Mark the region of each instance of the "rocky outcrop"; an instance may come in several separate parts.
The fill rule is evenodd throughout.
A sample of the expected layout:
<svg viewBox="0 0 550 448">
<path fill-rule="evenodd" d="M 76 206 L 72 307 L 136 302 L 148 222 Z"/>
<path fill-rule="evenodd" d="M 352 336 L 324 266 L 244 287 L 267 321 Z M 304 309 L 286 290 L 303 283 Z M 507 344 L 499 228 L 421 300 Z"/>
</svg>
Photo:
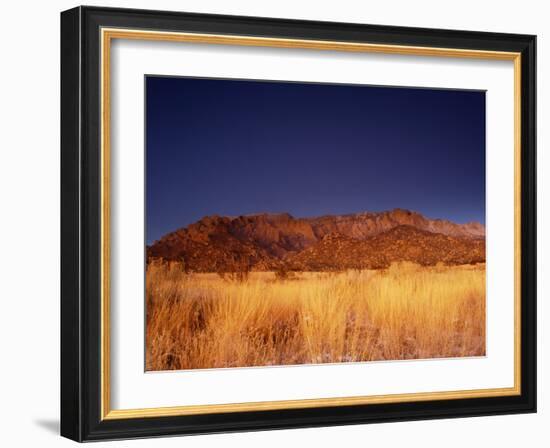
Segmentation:
<svg viewBox="0 0 550 448">
<path fill-rule="evenodd" d="M 188 269 L 201 272 L 229 271 L 237 265 L 256 270 L 270 270 L 284 267 L 303 270 L 334 269 L 357 267 L 372 268 L 385 266 L 392 261 L 407 260 L 433 265 L 439 261 L 450 264 L 456 264 L 485 261 L 485 227 L 478 223 L 458 224 L 447 220 L 429 219 L 416 212 L 400 209 L 390 211 L 375 213 L 370 212 L 345 215 L 330 215 L 312 218 L 295 218 L 288 213 L 276 214 L 259 214 L 234 217 L 220 216 L 208 216 L 189 226 L 168 234 L 147 248 L 148 259 L 158 258 L 183 262 Z"/>
</svg>

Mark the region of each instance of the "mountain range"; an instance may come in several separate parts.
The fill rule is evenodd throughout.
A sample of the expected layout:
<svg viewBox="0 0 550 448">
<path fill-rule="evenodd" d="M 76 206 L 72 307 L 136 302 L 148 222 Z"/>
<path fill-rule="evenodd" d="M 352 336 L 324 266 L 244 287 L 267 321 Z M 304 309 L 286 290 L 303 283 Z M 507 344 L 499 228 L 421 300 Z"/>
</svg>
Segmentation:
<svg viewBox="0 0 550 448">
<path fill-rule="evenodd" d="M 234 217 L 213 215 L 205 217 L 190 225 L 167 234 L 147 248 L 147 260 L 158 259 L 182 262 L 187 270 L 198 272 L 230 272 L 240 269 L 265 271 L 283 269 L 305 271 L 384 268 L 396 261 L 411 261 L 424 265 L 433 265 L 439 262 L 447 264 L 463 264 L 485 262 L 485 226 L 476 222 L 459 224 L 446 220 L 428 218 L 417 212 L 401 209 L 387 211 L 325 216 L 307 218 L 297 218 L 287 213 L 264 213 Z"/>
</svg>

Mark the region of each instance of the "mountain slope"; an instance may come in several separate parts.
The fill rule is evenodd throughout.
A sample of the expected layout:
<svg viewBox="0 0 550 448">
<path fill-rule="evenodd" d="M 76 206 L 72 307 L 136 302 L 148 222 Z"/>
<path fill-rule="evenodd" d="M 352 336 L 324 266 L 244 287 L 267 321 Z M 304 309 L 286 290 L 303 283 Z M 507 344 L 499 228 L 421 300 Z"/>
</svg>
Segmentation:
<svg viewBox="0 0 550 448">
<path fill-rule="evenodd" d="M 385 212 L 327 216 L 312 218 L 295 218 L 288 214 L 263 214 L 233 217 L 209 216 L 187 227 L 168 234 L 147 248 L 147 258 L 184 261 L 187 269 L 200 272 L 231 271 L 238 267 L 257 270 L 272 270 L 283 266 L 303 270 L 334 269 L 356 267 L 374 268 L 387 266 L 391 261 L 409 260 L 425 264 L 434 264 L 439 261 L 451 264 L 457 264 L 484 261 L 485 257 L 484 226 L 478 223 L 458 224 L 443 220 L 431 220 L 418 213 L 400 209 Z"/>
<path fill-rule="evenodd" d="M 364 240 L 352 239 L 346 236 L 335 234 L 328 235 L 315 245 L 291 257 L 286 261 L 290 269 L 299 270 L 312 270 L 319 271 L 335 269 L 339 270 L 354 269 L 378 269 L 388 267 L 392 262 L 403 261 L 410 261 L 423 265 L 434 265 L 439 262 L 452 265 L 485 262 L 485 245 L 484 240 L 476 238 L 455 237 L 418 229 L 407 225 L 402 225 Z"/>
</svg>

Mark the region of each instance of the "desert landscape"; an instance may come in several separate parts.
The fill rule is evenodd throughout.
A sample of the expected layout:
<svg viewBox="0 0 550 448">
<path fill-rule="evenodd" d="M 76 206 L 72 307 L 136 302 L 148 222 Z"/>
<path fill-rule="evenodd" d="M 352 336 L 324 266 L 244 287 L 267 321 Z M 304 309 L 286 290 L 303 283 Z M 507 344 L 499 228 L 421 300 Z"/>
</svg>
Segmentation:
<svg viewBox="0 0 550 448">
<path fill-rule="evenodd" d="M 485 355 L 485 227 L 479 223 L 458 224 L 447 220 L 431 219 L 411 210 L 394 209 L 389 211 L 298 218 L 286 213 L 262 213 L 238 216 L 208 216 L 188 226 L 167 234 L 147 247 L 146 288 L 146 369 L 150 371 L 350 362 L 476 356 Z"/>
<path fill-rule="evenodd" d="M 160 371 L 363 362 L 485 356 L 486 91 L 358 84 L 166 76 L 146 76 L 146 167 L 145 366 L 147 371 Z"/>
</svg>

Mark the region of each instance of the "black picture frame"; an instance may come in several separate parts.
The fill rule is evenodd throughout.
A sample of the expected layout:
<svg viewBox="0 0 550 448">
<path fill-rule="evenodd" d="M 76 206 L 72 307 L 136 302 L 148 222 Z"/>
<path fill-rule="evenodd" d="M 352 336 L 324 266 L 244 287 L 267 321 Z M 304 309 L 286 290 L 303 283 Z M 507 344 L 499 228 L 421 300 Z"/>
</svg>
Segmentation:
<svg viewBox="0 0 550 448">
<path fill-rule="evenodd" d="M 321 22 L 92 7 L 78 7 L 61 13 L 61 436 L 80 441 L 291 428 L 536 412 L 536 82 L 536 36 L 526 35 L 414 28 L 342 23 Z M 520 311 L 521 333 L 521 394 L 510 396 L 308 408 L 106 420 L 101 418 L 101 203 L 100 100 L 101 96 L 100 31 L 103 27 L 309 40 L 366 43 L 521 53 L 521 298 Z"/>
</svg>

